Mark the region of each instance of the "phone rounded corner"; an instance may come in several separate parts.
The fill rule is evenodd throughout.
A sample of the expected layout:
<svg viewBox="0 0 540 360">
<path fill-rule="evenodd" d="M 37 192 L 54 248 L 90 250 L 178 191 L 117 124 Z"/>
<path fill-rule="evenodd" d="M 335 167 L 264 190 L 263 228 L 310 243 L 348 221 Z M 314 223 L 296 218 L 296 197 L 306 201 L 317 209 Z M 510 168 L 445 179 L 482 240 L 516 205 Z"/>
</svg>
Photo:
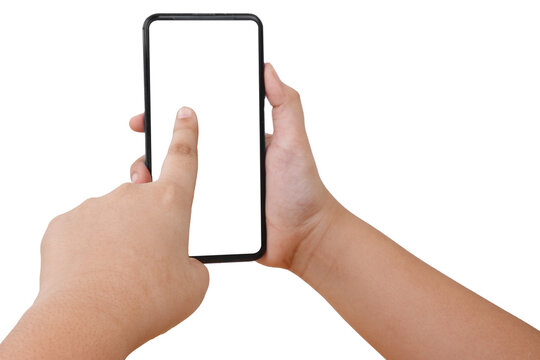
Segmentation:
<svg viewBox="0 0 540 360">
<path fill-rule="evenodd" d="M 266 241 L 263 239 L 262 243 L 261 241 L 261 246 L 259 250 L 254 253 L 250 254 L 250 259 L 251 261 L 255 261 L 260 259 L 265 255 L 267 247 L 266 246 Z"/>
<path fill-rule="evenodd" d="M 159 19 L 162 14 L 158 13 L 154 13 L 146 18 L 143 24 L 143 29 L 144 31 L 148 31 L 150 27 L 151 24 L 155 21 Z"/>
<path fill-rule="evenodd" d="M 259 17 L 254 14 L 250 13 L 248 13 L 244 15 L 245 17 L 245 19 L 250 20 L 256 23 L 259 28 L 262 29 L 263 25 L 262 22 Z"/>
</svg>

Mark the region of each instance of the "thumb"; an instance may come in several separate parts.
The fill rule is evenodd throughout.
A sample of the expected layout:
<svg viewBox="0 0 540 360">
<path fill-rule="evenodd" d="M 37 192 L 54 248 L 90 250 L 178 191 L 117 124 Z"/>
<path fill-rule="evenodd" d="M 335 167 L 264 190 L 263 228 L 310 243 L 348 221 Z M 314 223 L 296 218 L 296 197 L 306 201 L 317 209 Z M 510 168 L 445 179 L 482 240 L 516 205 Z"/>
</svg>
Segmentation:
<svg viewBox="0 0 540 360">
<path fill-rule="evenodd" d="M 271 64 L 267 62 L 264 69 L 264 79 L 266 96 L 273 108 L 272 114 L 273 120 L 274 134 L 284 133 L 280 136 L 289 136 L 296 138 L 300 135 L 305 135 L 305 128 L 303 111 L 299 93 L 295 90 L 282 82 Z"/>
<path fill-rule="evenodd" d="M 166 157 L 163 164 L 159 181 L 172 183 L 186 190 L 192 195 L 194 191 L 197 173 L 197 153 L 198 131 L 198 123 L 196 115 L 193 110 L 187 107 L 183 107 L 177 112 L 173 133 L 173 137 Z"/>
</svg>

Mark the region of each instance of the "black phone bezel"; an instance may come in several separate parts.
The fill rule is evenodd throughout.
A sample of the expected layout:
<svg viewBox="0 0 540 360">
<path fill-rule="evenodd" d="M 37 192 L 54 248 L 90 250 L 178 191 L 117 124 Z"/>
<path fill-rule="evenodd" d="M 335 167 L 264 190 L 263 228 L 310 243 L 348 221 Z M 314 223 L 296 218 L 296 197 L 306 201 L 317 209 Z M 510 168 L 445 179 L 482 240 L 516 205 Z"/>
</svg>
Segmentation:
<svg viewBox="0 0 540 360">
<path fill-rule="evenodd" d="M 266 250 L 266 224 L 265 207 L 266 185 L 265 178 L 265 147 L 264 107 L 265 101 L 264 72 L 263 41 L 263 26 L 261 21 L 256 15 L 245 13 L 158 13 L 150 16 L 144 21 L 143 28 L 143 49 L 144 71 L 144 92 L 145 110 L 144 114 L 145 146 L 145 163 L 151 174 L 152 172 L 151 144 L 150 85 L 150 46 L 149 42 L 150 32 L 149 34 L 151 22 L 162 20 L 215 20 L 226 21 L 231 20 L 254 21 L 258 27 L 259 87 L 259 114 L 260 160 L 261 226 L 261 249 L 255 253 L 241 254 L 205 255 L 193 257 L 204 263 L 252 261 L 261 258 L 264 254 Z"/>
</svg>

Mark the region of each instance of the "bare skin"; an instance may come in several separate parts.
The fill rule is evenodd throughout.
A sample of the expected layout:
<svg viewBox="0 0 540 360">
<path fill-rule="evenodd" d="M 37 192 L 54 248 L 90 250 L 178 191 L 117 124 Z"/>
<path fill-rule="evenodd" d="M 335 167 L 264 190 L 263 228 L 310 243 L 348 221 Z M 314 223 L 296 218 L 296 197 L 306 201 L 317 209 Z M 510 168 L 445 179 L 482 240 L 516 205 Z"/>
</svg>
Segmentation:
<svg viewBox="0 0 540 360">
<path fill-rule="evenodd" d="M 267 64 L 265 70 L 266 95 L 273 108 L 274 133 L 267 136 L 267 217 L 268 251 L 259 262 L 265 265 L 289 269 L 307 282 L 327 300 L 355 330 L 387 359 L 527 359 L 540 358 L 540 332 L 522 321 L 457 283 L 418 259 L 384 235 L 343 208 L 324 186 L 318 174 L 305 129 L 302 107 L 298 92 L 282 83 L 271 65 Z M 133 118 L 130 123 L 133 130 L 143 132 L 144 118 L 140 115 Z M 142 178 L 149 179 L 146 169 L 140 161 L 132 167 Z"/>
<path fill-rule="evenodd" d="M 265 68 L 266 95 L 273 108 L 274 134 L 267 136 L 267 212 L 268 250 L 260 262 L 264 265 L 288 269 L 302 278 L 327 299 L 351 326 L 387 359 L 540 359 L 540 332 L 440 273 L 346 210 L 330 194 L 320 179 L 305 130 L 302 106 L 297 92 L 281 82 L 272 66 L 267 64 Z M 154 184 L 141 158 L 131 166 L 132 186 L 125 185 L 101 199 L 93 200 L 54 221 L 45 235 L 44 242 L 41 291 L 35 303 L 0 347 L 0 358 L 45 358 L 122 358 L 142 343 L 167 330 L 188 316 L 202 300 L 208 281 L 203 265 L 187 257 L 187 232 L 196 171 L 196 138 L 192 122 L 177 121 L 177 130 L 165 166 L 175 170 L 167 171 Z M 140 218 L 149 205 L 148 200 L 156 197 L 175 209 L 184 221 L 169 222 L 157 211 L 146 223 Z M 163 245 L 152 255 L 165 260 L 169 276 L 163 278 L 164 269 L 156 266 L 156 257 L 147 257 L 149 237 Z M 125 292 L 126 284 L 159 296 L 150 299 L 164 298 L 163 303 Z M 139 133 L 145 128 L 143 114 L 130 119 L 130 127 Z M 133 266 L 137 259 L 137 269 L 127 275 L 119 272 L 117 265 Z M 108 293 L 96 308 L 87 306 L 99 294 Z M 146 309 L 159 310 L 160 316 L 153 318 L 145 317 Z M 58 344 L 69 344 L 70 353 L 59 353 Z M 65 266 L 77 275 L 64 278 Z M 188 292 L 182 287 L 186 284 L 198 290 Z M 108 256 L 103 259 L 101 247 L 106 247 Z M 141 322 L 124 324 L 126 318 Z M 114 247 L 118 241 L 124 250 Z M 77 298 L 88 299 L 82 305 Z"/>
<path fill-rule="evenodd" d="M 75 209 L 52 220 L 42 240 L 42 262 L 39 294 L 35 302 L 0 346 L 0 359 L 123 359 L 140 345 L 171 328 L 189 316 L 202 301 L 209 282 L 207 269 L 202 263 L 188 257 L 188 236 L 191 208 L 197 170 L 197 120 L 192 110 L 183 107 L 175 123 L 173 137 L 160 179 L 152 183 L 142 184 L 124 184 L 101 198 L 89 199 Z"/>
</svg>

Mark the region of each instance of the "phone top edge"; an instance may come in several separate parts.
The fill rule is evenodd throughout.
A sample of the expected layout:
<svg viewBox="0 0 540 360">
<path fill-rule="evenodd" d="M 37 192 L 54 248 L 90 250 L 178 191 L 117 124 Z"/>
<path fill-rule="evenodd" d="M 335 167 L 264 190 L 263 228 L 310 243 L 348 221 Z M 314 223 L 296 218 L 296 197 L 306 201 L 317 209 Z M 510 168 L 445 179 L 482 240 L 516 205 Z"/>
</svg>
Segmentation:
<svg viewBox="0 0 540 360">
<path fill-rule="evenodd" d="M 156 13 L 151 15 L 146 18 L 143 24 L 143 29 L 147 30 L 151 24 L 153 22 L 157 20 L 250 20 L 255 22 L 260 27 L 262 27 L 262 22 L 259 17 L 254 14 L 250 13 Z"/>
</svg>

